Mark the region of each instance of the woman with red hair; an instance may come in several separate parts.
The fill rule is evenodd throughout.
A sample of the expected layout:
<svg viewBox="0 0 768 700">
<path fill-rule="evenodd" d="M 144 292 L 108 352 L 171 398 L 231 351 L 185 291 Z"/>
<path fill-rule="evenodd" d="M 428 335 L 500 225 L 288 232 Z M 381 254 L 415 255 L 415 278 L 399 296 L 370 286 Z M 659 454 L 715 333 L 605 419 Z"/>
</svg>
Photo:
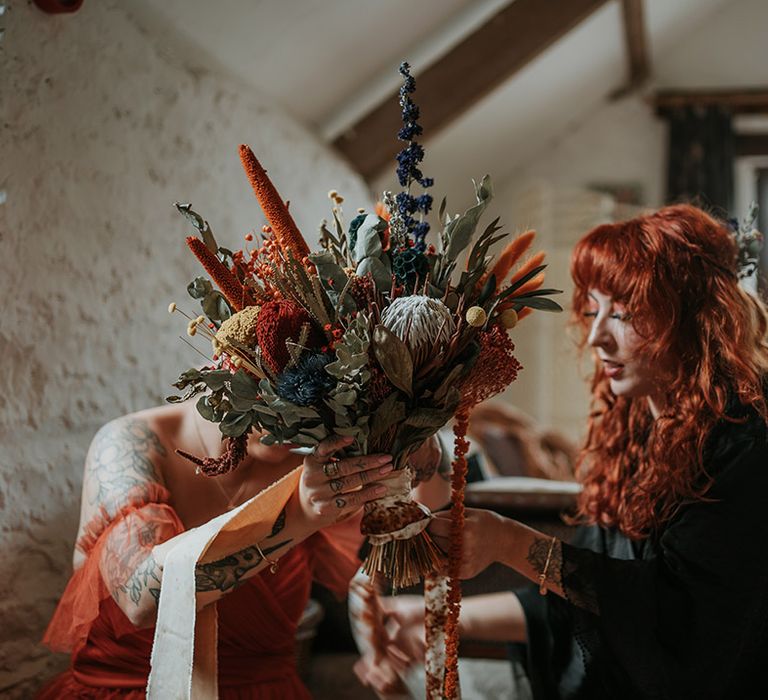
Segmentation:
<svg viewBox="0 0 768 700">
<path fill-rule="evenodd" d="M 768 454 L 766 388 L 768 371 L 767 316 L 763 304 L 739 288 L 736 241 L 725 226 L 693 206 L 677 205 L 629 221 L 596 227 L 577 244 L 572 257 L 573 313 L 596 360 L 588 435 L 578 462 L 578 476 L 583 485 L 575 520 L 580 526 L 569 544 L 488 511 L 467 511 L 462 576 L 472 577 L 495 561 L 511 566 L 537 584 L 532 589 L 468 601 L 459 626 L 470 637 L 527 642 L 529 676 L 534 698 L 670 698 L 767 698 L 768 690 L 768 547 Z M 447 546 L 451 519 L 438 513 L 430 529 L 437 541 Z"/>
</svg>

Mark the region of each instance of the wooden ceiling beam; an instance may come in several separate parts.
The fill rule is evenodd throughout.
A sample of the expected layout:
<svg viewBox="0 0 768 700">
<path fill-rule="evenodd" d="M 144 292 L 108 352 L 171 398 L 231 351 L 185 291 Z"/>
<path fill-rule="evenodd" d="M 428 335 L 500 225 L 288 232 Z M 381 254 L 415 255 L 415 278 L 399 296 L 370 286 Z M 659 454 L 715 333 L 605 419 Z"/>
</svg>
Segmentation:
<svg viewBox="0 0 768 700">
<path fill-rule="evenodd" d="M 658 114 L 663 114 L 675 109 L 692 106 L 711 106 L 716 105 L 728 108 L 735 113 L 768 113 L 768 86 L 758 88 L 745 88 L 725 90 L 664 90 L 657 92 L 652 101 Z"/>
<path fill-rule="evenodd" d="M 624 32 L 624 41 L 626 49 L 628 73 L 627 82 L 621 87 L 611 93 L 610 100 L 617 100 L 639 89 L 650 77 L 650 62 L 646 29 L 645 25 L 643 0 L 621 0 Z"/>
<path fill-rule="evenodd" d="M 608 0 L 514 0 L 456 46 L 448 53 L 417 76 L 417 93 L 415 99 L 421 110 L 420 122 L 427 138 L 433 136 L 544 51 Z M 400 110 L 396 92 L 334 140 L 333 145 L 367 181 L 379 174 L 383 167 L 392 163 L 399 148 L 395 137 L 400 125 Z"/>
</svg>

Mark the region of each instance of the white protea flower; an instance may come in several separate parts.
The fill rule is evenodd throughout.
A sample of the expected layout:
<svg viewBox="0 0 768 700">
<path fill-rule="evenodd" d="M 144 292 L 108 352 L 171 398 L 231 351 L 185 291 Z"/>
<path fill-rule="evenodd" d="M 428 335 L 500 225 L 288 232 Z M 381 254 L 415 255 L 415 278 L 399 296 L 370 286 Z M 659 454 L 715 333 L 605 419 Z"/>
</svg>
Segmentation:
<svg viewBox="0 0 768 700">
<path fill-rule="evenodd" d="M 423 295 L 413 295 L 396 298 L 381 314 L 381 323 L 401 339 L 411 351 L 415 369 L 421 366 L 429 358 L 435 343 L 447 343 L 456 328 L 452 312 L 442 301 Z"/>
</svg>

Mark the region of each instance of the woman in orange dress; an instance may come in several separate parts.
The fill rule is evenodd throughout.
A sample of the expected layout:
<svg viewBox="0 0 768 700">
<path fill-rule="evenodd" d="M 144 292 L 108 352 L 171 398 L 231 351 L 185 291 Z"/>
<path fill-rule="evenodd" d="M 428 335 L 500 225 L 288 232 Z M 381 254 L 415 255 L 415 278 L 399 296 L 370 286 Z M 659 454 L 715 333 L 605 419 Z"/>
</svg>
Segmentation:
<svg viewBox="0 0 768 700">
<path fill-rule="evenodd" d="M 94 438 L 85 465 L 80 525 L 74 556 L 74 572 L 43 640 L 52 650 L 72 652 L 71 668 L 42 689 L 39 698 L 144 698 L 165 556 L 179 533 L 201 525 L 250 498 L 298 466 L 303 459 L 283 446 L 266 446 L 250 439 L 247 457 L 236 471 L 213 479 L 196 473 L 194 466 L 174 452 L 176 448 L 217 457 L 223 449 L 217 425 L 201 419 L 191 402 L 141 411 L 109 422 Z M 304 459 L 300 484 L 276 518 L 269 536 L 216 561 L 196 565 L 197 609 L 218 602 L 219 693 L 221 698 L 309 698 L 309 693 L 298 677 L 294 656 L 296 628 L 308 600 L 313 578 L 343 596 L 358 565 L 357 552 L 361 542 L 356 514 L 364 503 L 388 493 L 384 481 L 392 470 L 391 455 L 373 455 L 336 460 L 333 455 L 351 442 L 344 436 L 326 440 Z M 424 477 L 431 477 L 440 455 L 435 443 L 428 443 L 413 457 Z"/>
</svg>

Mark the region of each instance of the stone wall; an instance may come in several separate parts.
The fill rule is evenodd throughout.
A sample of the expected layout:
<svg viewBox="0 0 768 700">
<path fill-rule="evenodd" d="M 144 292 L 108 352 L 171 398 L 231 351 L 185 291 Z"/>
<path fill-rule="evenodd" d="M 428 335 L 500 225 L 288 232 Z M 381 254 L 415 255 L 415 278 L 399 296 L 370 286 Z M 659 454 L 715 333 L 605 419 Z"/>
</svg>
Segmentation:
<svg viewBox="0 0 768 700">
<path fill-rule="evenodd" d="M 0 346 L 0 696 L 14 698 L 28 697 L 42 681 L 67 663 L 64 657 L 51 655 L 37 643 L 71 572 L 71 553 L 77 525 L 83 460 L 93 432 L 107 419 L 161 402 L 179 371 L 199 358 L 176 337 L 186 329 L 180 317 L 166 314 L 172 299 L 192 310 L 184 286 L 200 269 L 183 242 L 189 228 L 170 205 L 176 200 L 190 200 L 209 221 L 221 244 L 240 248 L 243 234 L 264 222 L 239 164 L 237 144 L 250 143 L 291 205 L 296 220 L 313 242 L 317 222 L 328 213 L 327 190 L 336 187 L 353 207 L 370 204 L 364 184 L 319 141 L 262 97 L 229 78 L 191 68 L 165 47 L 162 33 L 141 26 L 114 0 L 87 1 L 76 15 L 47 16 L 23 0 L 10 0 L 0 21 L 5 30 L 1 43 L 0 130 Z"/>
</svg>

